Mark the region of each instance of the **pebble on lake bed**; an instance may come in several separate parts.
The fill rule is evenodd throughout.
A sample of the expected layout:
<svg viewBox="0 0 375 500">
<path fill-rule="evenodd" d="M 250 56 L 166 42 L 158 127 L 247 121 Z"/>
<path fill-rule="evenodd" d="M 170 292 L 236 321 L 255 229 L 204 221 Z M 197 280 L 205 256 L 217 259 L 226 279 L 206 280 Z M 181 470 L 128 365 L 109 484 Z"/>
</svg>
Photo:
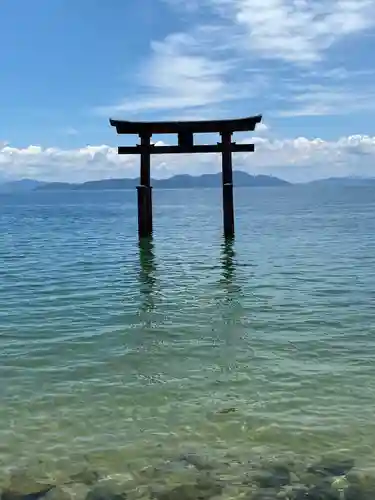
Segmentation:
<svg viewBox="0 0 375 500">
<path fill-rule="evenodd" d="M 180 461 L 184 462 L 189 465 L 193 466 L 199 471 L 209 470 L 213 470 L 215 467 L 211 460 L 206 457 L 201 456 L 196 454 L 197 453 L 185 453 L 187 454 L 182 454 L 179 458 Z"/>
<path fill-rule="evenodd" d="M 86 469 L 64 478 L 57 484 L 51 484 L 46 480 L 39 477 L 35 479 L 25 470 L 19 470 L 12 473 L 0 496 L 0 500 L 375 500 L 375 475 L 356 470 L 352 457 L 340 457 L 326 456 L 308 466 L 300 459 L 296 461 L 289 458 L 281 460 L 265 461 L 235 460 L 236 467 L 232 468 L 228 467 L 228 454 L 224 455 L 223 460 L 213 460 L 209 457 L 193 452 L 189 452 L 168 460 L 163 460 L 158 464 L 150 463 L 146 473 L 138 473 L 134 471 L 123 480 L 125 476 L 121 475 L 114 477 L 107 475 L 102 479 L 97 472 Z"/>
<path fill-rule="evenodd" d="M 233 413 L 238 411 L 237 408 L 233 407 L 228 407 L 230 408 L 224 408 L 220 410 L 217 411 L 217 414 L 226 414 Z"/>
</svg>

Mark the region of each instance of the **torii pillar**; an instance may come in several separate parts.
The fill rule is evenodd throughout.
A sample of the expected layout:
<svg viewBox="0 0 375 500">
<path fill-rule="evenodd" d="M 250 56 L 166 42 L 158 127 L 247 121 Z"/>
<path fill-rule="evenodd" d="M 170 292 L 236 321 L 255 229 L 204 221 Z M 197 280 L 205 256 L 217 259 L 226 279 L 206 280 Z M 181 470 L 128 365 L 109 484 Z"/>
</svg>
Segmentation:
<svg viewBox="0 0 375 500">
<path fill-rule="evenodd" d="M 140 133 L 140 138 L 141 142 L 140 147 L 140 183 L 137 187 L 138 209 L 138 233 L 140 238 L 151 236 L 153 231 L 152 197 L 151 174 L 150 175 L 151 159 L 151 133 Z"/>
<path fill-rule="evenodd" d="M 232 133 L 227 131 L 221 132 L 222 160 L 222 179 L 223 201 L 223 219 L 224 233 L 225 237 L 234 237 L 234 214 L 233 191 L 233 180 L 232 157 Z"/>
</svg>

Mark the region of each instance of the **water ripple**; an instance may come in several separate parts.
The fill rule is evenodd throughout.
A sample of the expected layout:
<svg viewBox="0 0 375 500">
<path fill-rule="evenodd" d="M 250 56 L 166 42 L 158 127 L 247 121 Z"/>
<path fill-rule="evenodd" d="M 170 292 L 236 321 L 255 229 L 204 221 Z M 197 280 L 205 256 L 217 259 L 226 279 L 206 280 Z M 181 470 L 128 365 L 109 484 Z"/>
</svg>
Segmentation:
<svg viewBox="0 0 375 500">
<path fill-rule="evenodd" d="M 0 199 L 0 257 L 3 262 L 0 284 L 0 433 L 3 471 L 23 458 L 39 457 L 54 462 L 78 455 L 90 455 L 113 471 L 121 468 L 119 449 L 123 448 L 128 461 L 149 463 L 158 444 L 166 455 L 178 447 L 207 446 L 212 452 L 221 446 L 247 454 L 250 446 L 273 454 L 286 450 L 314 454 L 343 446 L 371 462 L 375 441 L 372 418 L 375 410 L 375 236 L 375 190 L 343 190 L 323 192 L 301 187 L 286 191 L 282 189 L 240 189 L 236 191 L 237 241 L 224 243 L 221 237 L 220 190 L 155 192 L 155 242 L 138 247 L 136 236 L 136 213 L 133 193 L 70 193 L 55 195 L 43 193 Z M 224 416 L 216 412 L 231 406 L 237 410 Z"/>
</svg>

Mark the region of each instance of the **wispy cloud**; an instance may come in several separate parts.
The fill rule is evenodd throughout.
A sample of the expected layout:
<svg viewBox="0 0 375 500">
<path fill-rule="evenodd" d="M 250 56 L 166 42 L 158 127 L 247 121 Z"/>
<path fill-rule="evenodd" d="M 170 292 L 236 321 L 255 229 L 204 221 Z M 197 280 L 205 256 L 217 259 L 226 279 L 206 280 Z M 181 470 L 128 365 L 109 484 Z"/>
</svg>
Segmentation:
<svg viewBox="0 0 375 500">
<path fill-rule="evenodd" d="M 326 71 L 317 72 L 313 71 L 300 74 L 296 77 L 284 83 L 283 87 L 283 94 L 278 97 L 279 106 L 272 114 L 280 117 L 303 116 L 337 116 L 359 112 L 368 112 L 375 111 L 375 93 L 372 82 L 375 76 L 375 71 L 367 70 L 354 71 L 350 72 L 341 67 L 337 67 Z"/>
<path fill-rule="evenodd" d="M 76 136 L 79 135 L 79 131 L 76 128 L 72 127 L 67 127 L 62 131 L 64 135 L 72 136 Z"/>
<path fill-rule="evenodd" d="M 325 51 L 342 38 L 349 35 L 360 33 L 375 25 L 375 4 L 373 0 L 266 0 L 206 0 L 223 18 L 227 19 L 230 29 L 242 39 L 242 49 L 267 58 L 277 59 L 296 64 L 308 64 L 321 60 L 324 56 Z"/>
<path fill-rule="evenodd" d="M 354 101 L 355 89 L 350 84 L 353 80 L 352 72 L 347 65 L 339 65 L 329 57 L 336 44 L 347 38 L 363 34 L 375 26 L 375 0 L 203 0 L 192 2 L 185 2 L 181 0 L 163 0 L 178 12 L 185 10 L 191 25 L 185 32 L 171 33 L 162 40 L 152 42 L 148 59 L 142 62 L 142 70 L 136 74 L 133 90 L 126 97 L 113 104 L 100 107 L 96 110 L 107 115 L 130 115 L 159 112 L 178 112 L 180 117 L 186 115 L 204 115 L 213 110 L 218 114 L 223 113 L 228 102 L 232 108 L 242 101 L 252 105 L 274 99 L 276 106 L 281 104 L 276 94 L 282 95 L 286 105 L 280 105 L 279 116 L 321 115 L 330 113 L 346 98 L 346 106 L 341 106 L 341 112 L 350 112 L 363 104 Z M 295 91 L 288 83 L 285 74 L 292 75 L 295 82 L 305 85 L 308 79 L 322 86 L 319 92 Z M 362 85 L 362 100 L 371 99 L 375 103 L 373 94 L 369 87 Z M 359 75 L 358 67 L 355 73 Z"/>
<path fill-rule="evenodd" d="M 233 68 L 233 62 L 229 60 L 223 60 L 208 57 L 203 53 L 199 44 L 191 35 L 184 33 L 176 33 L 170 35 L 160 42 L 153 42 L 151 46 L 151 54 L 148 61 L 143 64 L 143 69 L 137 74 L 138 94 L 136 100 L 131 96 L 114 105 L 100 108 L 104 113 L 136 113 L 146 110 L 151 111 L 185 109 L 197 108 L 215 104 L 225 100 L 239 99 L 239 94 L 227 85 L 227 76 Z"/>
<path fill-rule="evenodd" d="M 351 90 L 338 87 L 336 88 L 326 88 L 323 86 L 307 87 L 304 89 L 300 89 L 300 91 L 288 99 L 284 108 L 276 111 L 273 115 L 281 117 L 314 116 L 338 116 L 356 112 L 367 111 L 375 111 L 375 92 L 371 90 L 367 89 L 356 94 Z"/>
</svg>

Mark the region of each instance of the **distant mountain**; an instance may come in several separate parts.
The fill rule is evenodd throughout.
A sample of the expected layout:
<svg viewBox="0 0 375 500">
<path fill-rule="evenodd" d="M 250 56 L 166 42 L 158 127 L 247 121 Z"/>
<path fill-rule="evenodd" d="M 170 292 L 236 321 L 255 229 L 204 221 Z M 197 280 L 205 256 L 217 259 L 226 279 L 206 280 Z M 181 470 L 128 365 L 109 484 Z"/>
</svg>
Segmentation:
<svg viewBox="0 0 375 500">
<path fill-rule="evenodd" d="M 332 178 L 321 179 L 309 182 L 308 185 L 325 186 L 329 186 L 352 187 L 375 186 L 375 178 L 346 177 L 330 177 Z"/>
<path fill-rule="evenodd" d="M 47 191 L 54 190 L 60 191 L 63 190 L 72 190 L 76 189 L 81 185 L 65 182 L 52 182 L 50 183 L 45 183 L 38 186 L 37 185 L 35 189 L 33 189 L 38 191 L 41 190 L 49 190 Z"/>
<path fill-rule="evenodd" d="M 155 188 L 168 189 L 205 188 L 221 187 L 221 173 L 215 174 L 204 174 L 200 176 L 182 175 L 177 175 L 167 179 L 153 179 L 152 184 Z M 105 179 L 107 180 L 91 181 L 80 184 L 58 183 L 49 183 L 35 187 L 38 190 L 117 190 L 134 189 L 139 183 L 139 179 Z M 283 186 L 290 185 L 290 183 L 275 177 L 264 175 L 253 176 L 241 171 L 236 171 L 233 173 L 235 185 L 239 187 L 266 186 Z"/>
<path fill-rule="evenodd" d="M 57 182 L 47 183 L 43 185 L 35 187 L 39 191 L 41 190 L 46 191 L 55 190 L 59 191 L 64 190 L 118 190 L 131 189 L 136 187 L 139 183 L 138 179 L 106 179 L 104 180 L 94 181 L 90 181 L 82 183 L 75 183 Z"/>
<path fill-rule="evenodd" d="M 0 183 L 0 193 L 19 193 L 37 190 L 38 191 L 62 191 L 83 190 L 87 191 L 102 190 L 125 190 L 134 189 L 139 183 L 138 178 L 134 179 L 124 179 L 107 179 L 96 181 L 90 181 L 82 183 L 55 182 L 49 183 L 29 179 Z M 221 173 L 214 174 L 205 174 L 198 176 L 193 176 L 184 174 L 176 175 L 170 178 L 161 180 L 153 179 L 152 184 L 155 188 L 166 189 L 207 188 L 221 187 Z M 234 183 L 236 187 L 258 187 L 287 186 L 292 184 L 275 176 L 261 175 L 254 176 L 242 171 L 233 171 Z M 338 186 L 342 187 L 349 186 L 375 186 L 375 178 L 344 177 L 330 178 L 317 180 L 306 183 L 307 185 L 322 186 Z"/>
<path fill-rule="evenodd" d="M 0 183 L 0 193 L 5 193 L 22 192 L 31 191 L 42 186 L 44 183 L 39 181 L 28 179 L 23 179 L 18 181 L 11 181 Z"/>
</svg>

